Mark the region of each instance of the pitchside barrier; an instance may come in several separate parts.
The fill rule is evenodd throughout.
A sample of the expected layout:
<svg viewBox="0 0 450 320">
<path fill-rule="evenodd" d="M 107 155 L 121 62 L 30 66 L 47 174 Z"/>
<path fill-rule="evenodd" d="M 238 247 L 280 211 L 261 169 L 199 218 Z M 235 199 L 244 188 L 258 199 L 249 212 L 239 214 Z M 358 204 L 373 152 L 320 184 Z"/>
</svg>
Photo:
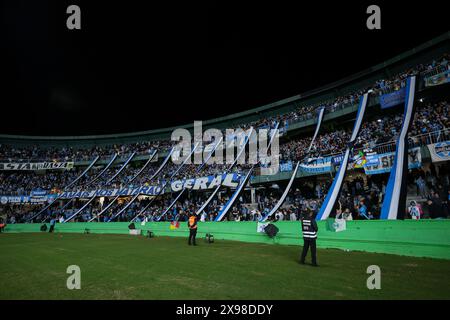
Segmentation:
<svg viewBox="0 0 450 320">
<path fill-rule="evenodd" d="M 358 221 L 347 221 L 346 230 L 339 232 L 329 231 L 326 227 L 327 221 L 318 221 L 319 230 L 317 243 L 319 248 L 331 248 L 411 256 L 450 259 L 450 220 L 384 220 Z M 280 231 L 273 240 L 264 233 L 257 233 L 257 222 L 198 222 L 198 238 L 204 238 L 207 233 L 212 234 L 216 240 L 235 240 L 239 241 L 286 245 L 302 245 L 300 222 L 286 221 L 275 222 Z M 72 233 L 84 233 L 87 228 L 89 233 L 112 234 L 129 234 L 129 222 L 91 223 L 78 223 L 55 224 L 55 233 L 61 232 Z M 170 228 L 170 222 L 149 222 L 144 225 L 135 222 L 136 229 L 141 229 L 144 237 L 149 229 L 157 236 L 167 236 L 188 237 L 187 222 L 180 222 L 179 229 Z M 40 224 L 10 224 L 5 229 L 5 233 L 22 232 L 40 232 Z"/>
</svg>

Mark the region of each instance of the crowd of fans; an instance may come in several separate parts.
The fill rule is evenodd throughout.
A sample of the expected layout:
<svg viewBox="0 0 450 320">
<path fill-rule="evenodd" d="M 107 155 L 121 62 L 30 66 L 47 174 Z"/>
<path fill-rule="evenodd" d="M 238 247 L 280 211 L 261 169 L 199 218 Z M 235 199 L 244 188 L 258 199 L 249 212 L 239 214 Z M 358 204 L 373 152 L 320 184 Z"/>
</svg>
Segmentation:
<svg viewBox="0 0 450 320">
<path fill-rule="evenodd" d="M 120 199 L 111 205 L 100 217 L 96 215 L 107 207 L 112 198 L 98 198 L 94 201 L 75 217 L 73 221 L 126 221 L 136 218 L 135 222 L 148 221 L 185 221 L 191 213 L 196 213 L 209 196 L 209 193 L 201 192 L 187 191 L 178 200 L 172 208 L 168 209 L 177 194 L 168 193 L 152 200 L 151 197 L 141 196 L 119 215 L 115 216 L 129 203 L 131 197 Z M 380 217 L 381 208 L 388 178 L 384 175 L 358 175 L 345 180 L 337 204 L 330 217 L 339 217 L 347 220 L 358 219 L 376 219 Z M 409 178 L 409 188 L 416 186 L 418 199 L 412 201 L 405 218 L 413 218 L 411 212 L 420 211 L 419 218 L 446 218 L 449 214 L 449 204 L 450 198 L 449 185 L 448 164 L 437 173 L 433 165 L 427 173 L 421 169 L 413 171 Z M 317 215 L 332 181 L 324 179 L 299 180 L 289 193 L 283 206 L 273 215 L 268 217 L 268 220 L 287 220 L 294 221 L 311 211 Z M 254 203 L 251 198 L 248 190 L 242 193 L 226 216 L 221 220 L 228 221 L 259 221 L 268 214 L 281 196 L 282 188 L 275 185 L 256 188 Z M 25 222 L 34 217 L 34 221 L 44 221 L 50 217 L 56 218 L 61 222 L 69 218 L 82 207 L 86 200 L 77 199 L 67 205 L 67 201 L 63 201 L 52 207 L 39 216 L 35 216 L 43 207 L 36 205 L 25 206 L 12 204 L 1 207 L 0 214 L 6 214 L 8 223 Z M 200 215 L 200 221 L 214 221 L 221 210 L 232 194 L 232 190 L 224 188 L 211 202 Z"/>
<path fill-rule="evenodd" d="M 282 126 L 295 122 L 315 118 L 317 114 L 317 108 L 326 107 L 327 112 L 333 112 L 348 106 L 354 105 L 358 100 L 359 96 L 371 89 L 374 95 L 380 95 L 397 90 L 405 86 L 406 80 L 408 76 L 420 74 L 438 67 L 450 68 L 449 62 L 450 58 L 450 54 L 444 54 L 443 56 L 427 64 L 421 64 L 400 73 L 394 75 L 387 79 L 381 79 L 377 81 L 371 86 L 337 98 L 328 102 L 323 102 L 317 105 L 301 106 L 290 112 L 283 114 L 258 120 L 251 123 L 243 123 L 239 126 L 246 128 L 252 126 L 256 128 L 261 127 L 272 127 L 277 121 Z M 147 153 L 152 149 L 166 150 L 170 148 L 171 144 L 170 140 L 163 140 L 159 141 L 149 141 L 126 144 L 107 146 L 96 146 L 89 148 L 77 148 L 71 147 L 51 148 L 43 149 L 36 146 L 24 147 L 17 147 L 12 145 L 0 144 L 0 161 L 30 161 L 43 160 L 50 161 L 54 160 L 65 161 L 73 161 L 88 160 L 92 159 L 96 156 L 106 157 L 116 152 L 120 154 L 124 154 L 134 152 L 141 154 Z"/>
<path fill-rule="evenodd" d="M 432 143 L 430 136 L 432 133 L 438 141 L 448 138 L 450 103 L 443 101 L 438 103 L 421 103 L 418 107 L 411 126 L 409 134 L 411 141 L 415 146 Z M 402 121 L 402 112 L 390 115 L 386 115 L 375 120 L 367 121 L 363 121 L 360 132 L 354 145 L 356 149 L 361 148 L 373 148 L 378 145 L 381 145 L 396 141 L 400 132 Z M 345 149 L 349 140 L 351 133 L 350 129 L 344 129 L 318 135 L 309 155 L 316 157 L 342 153 Z M 280 152 L 284 160 L 304 160 L 308 155 L 307 153 L 312 137 L 294 139 L 281 145 Z"/>
<path fill-rule="evenodd" d="M 417 199 L 410 202 L 408 209 L 408 213 L 411 218 L 444 218 L 450 215 L 450 178 L 449 174 L 450 164 L 447 163 L 446 165 L 442 166 L 438 172 L 432 163 L 429 170 L 427 171 L 420 169 L 414 172 L 408 177 L 409 181 L 408 182 L 411 187 L 416 190 Z M 414 217 L 414 213 L 418 214 Z"/>
<path fill-rule="evenodd" d="M 121 155 L 130 154 L 135 151 L 138 155 L 147 154 L 155 149 L 162 150 L 166 150 L 170 148 L 171 144 L 170 140 L 162 140 L 160 141 L 146 141 L 129 144 L 94 146 L 90 148 L 82 147 L 65 147 L 57 148 L 53 147 L 45 148 L 39 147 L 35 145 L 31 146 L 22 146 L 18 147 L 10 144 L 0 144 L 0 162 L 20 162 L 57 161 L 89 161 L 98 156 L 102 159 L 111 158 L 114 153 Z"/>
<path fill-rule="evenodd" d="M 159 163 L 152 162 L 136 177 L 146 160 L 141 160 L 136 163 L 130 162 L 122 172 L 113 179 L 109 181 L 121 167 L 122 164 L 113 165 L 97 179 L 92 183 L 94 179 L 104 168 L 95 166 L 90 170 L 70 188 L 64 188 L 79 176 L 83 169 L 61 170 L 49 170 L 45 172 L 23 171 L 0 171 L 0 195 L 27 195 L 34 190 L 44 190 L 48 192 L 68 191 L 93 190 L 100 188 L 131 188 L 150 184 L 149 179 L 159 167 Z M 311 137 L 297 137 L 280 144 L 281 161 L 292 160 L 303 160 L 307 157 L 317 157 L 342 153 L 345 149 L 351 133 L 347 128 L 319 135 L 316 139 L 311 152 L 306 154 L 311 142 Z M 429 134 L 434 134 L 440 142 L 448 138 L 449 117 L 450 105 L 446 100 L 438 103 L 421 103 L 416 111 L 410 134 L 412 144 L 416 146 L 431 143 Z M 369 121 L 364 121 L 354 148 L 371 148 L 395 141 L 398 136 L 402 121 L 402 113 L 396 113 Z M 150 183 L 160 184 L 169 179 L 175 180 L 220 174 L 228 172 L 229 164 L 218 164 L 204 165 L 199 172 L 200 165 L 192 164 L 187 164 L 179 171 L 179 166 L 169 161 L 160 174 Z M 245 164 L 234 166 L 231 172 L 243 174 L 251 167 Z M 123 154 L 123 159 L 127 158 L 130 154 Z"/>
</svg>

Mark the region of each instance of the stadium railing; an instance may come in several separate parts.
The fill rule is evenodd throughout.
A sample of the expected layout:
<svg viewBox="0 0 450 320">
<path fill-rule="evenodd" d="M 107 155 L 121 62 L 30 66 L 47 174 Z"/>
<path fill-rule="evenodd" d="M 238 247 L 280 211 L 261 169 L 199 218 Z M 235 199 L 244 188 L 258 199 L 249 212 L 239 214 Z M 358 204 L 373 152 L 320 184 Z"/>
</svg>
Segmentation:
<svg viewBox="0 0 450 320">
<path fill-rule="evenodd" d="M 450 137 L 449 129 L 446 128 L 441 130 L 433 132 L 417 135 L 411 138 L 417 146 L 432 144 L 440 142 L 449 141 Z"/>
<path fill-rule="evenodd" d="M 440 64 L 439 65 L 435 67 L 432 69 L 424 71 L 421 74 L 422 78 L 428 78 L 435 75 L 442 73 L 448 70 L 448 65 L 444 65 Z"/>
</svg>

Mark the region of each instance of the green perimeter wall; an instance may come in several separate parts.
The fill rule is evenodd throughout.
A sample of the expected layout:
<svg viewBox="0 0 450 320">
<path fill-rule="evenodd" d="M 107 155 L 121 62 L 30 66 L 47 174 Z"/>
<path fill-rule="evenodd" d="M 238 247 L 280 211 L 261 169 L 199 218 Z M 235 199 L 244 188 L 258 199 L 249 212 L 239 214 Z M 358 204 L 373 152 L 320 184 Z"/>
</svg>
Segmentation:
<svg viewBox="0 0 450 320">
<path fill-rule="evenodd" d="M 386 221 L 382 220 L 372 221 L 347 221 L 347 230 L 340 232 L 327 231 L 326 221 L 318 221 L 319 229 L 317 244 L 321 248 L 331 248 L 403 255 L 411 256 L 450 259 L 450 220 L 422 220 L 418 221 L 408 220 L 403 221 L 399 220 Z M 211 233 L 216 240 L 232 240 L 273 244 L 290 245 L 302 245 L 300 222 L 280 221 L 274 224 L 279 228 L 279 232 L 275 238 L 271 239 L 265 234 L 256 232 L 257 222 L 199 222 L 197 239 L 202 242 L 206 233 Z M 83 233 L 87 227 L 90 233 L 121 234 L 129 234 L 128 222 L 104 223 L 74 223 L 56 224 L 55 232 Z M 186 222 L 180 222 L 180 229 L 170 230 L 170 222 L 149 222 L 143 226 L 139 223 L 135 224 L 137 229 L 141 229 L 144 236 L 149 229 L 157 236 L 171 236 L 188 237 L 188 230 Z M 40 224 L 12 224 L 5 227 L 5 232 L 40 232 Z"/>
</svg>

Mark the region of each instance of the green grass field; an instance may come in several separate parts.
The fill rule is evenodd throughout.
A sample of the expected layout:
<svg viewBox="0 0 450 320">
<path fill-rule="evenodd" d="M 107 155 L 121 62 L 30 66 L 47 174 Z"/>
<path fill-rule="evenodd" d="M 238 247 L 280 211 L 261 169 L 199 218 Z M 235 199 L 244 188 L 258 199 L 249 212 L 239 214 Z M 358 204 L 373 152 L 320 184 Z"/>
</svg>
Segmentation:
<svg viewBox="0 0 450 320">
<path fill-rule="evenodd" d="M 326 249 L 318 251 L 319 268 L 297 263 L 301 247 L 293 246 L 256 244 L 228 241 L 217 241 L 210 245 L 199 239 L 197 247 L 188 246 L 184 238 L 159 237 L 150 239 L 141 236 L 84 234 L 19 233 L 15 234 L 0 234 L 0 299 L 450 299 L 450 261 L 358 252 L 348 252 Z M 78 265 L 81 269 L 81 290 L 68 290 L 66 286 L 67 275 L 66 270 L 69 265 Z M 376 264 L 381 267 L 381 290 L 367 290 L 367 266 Z"/>
</svg>

